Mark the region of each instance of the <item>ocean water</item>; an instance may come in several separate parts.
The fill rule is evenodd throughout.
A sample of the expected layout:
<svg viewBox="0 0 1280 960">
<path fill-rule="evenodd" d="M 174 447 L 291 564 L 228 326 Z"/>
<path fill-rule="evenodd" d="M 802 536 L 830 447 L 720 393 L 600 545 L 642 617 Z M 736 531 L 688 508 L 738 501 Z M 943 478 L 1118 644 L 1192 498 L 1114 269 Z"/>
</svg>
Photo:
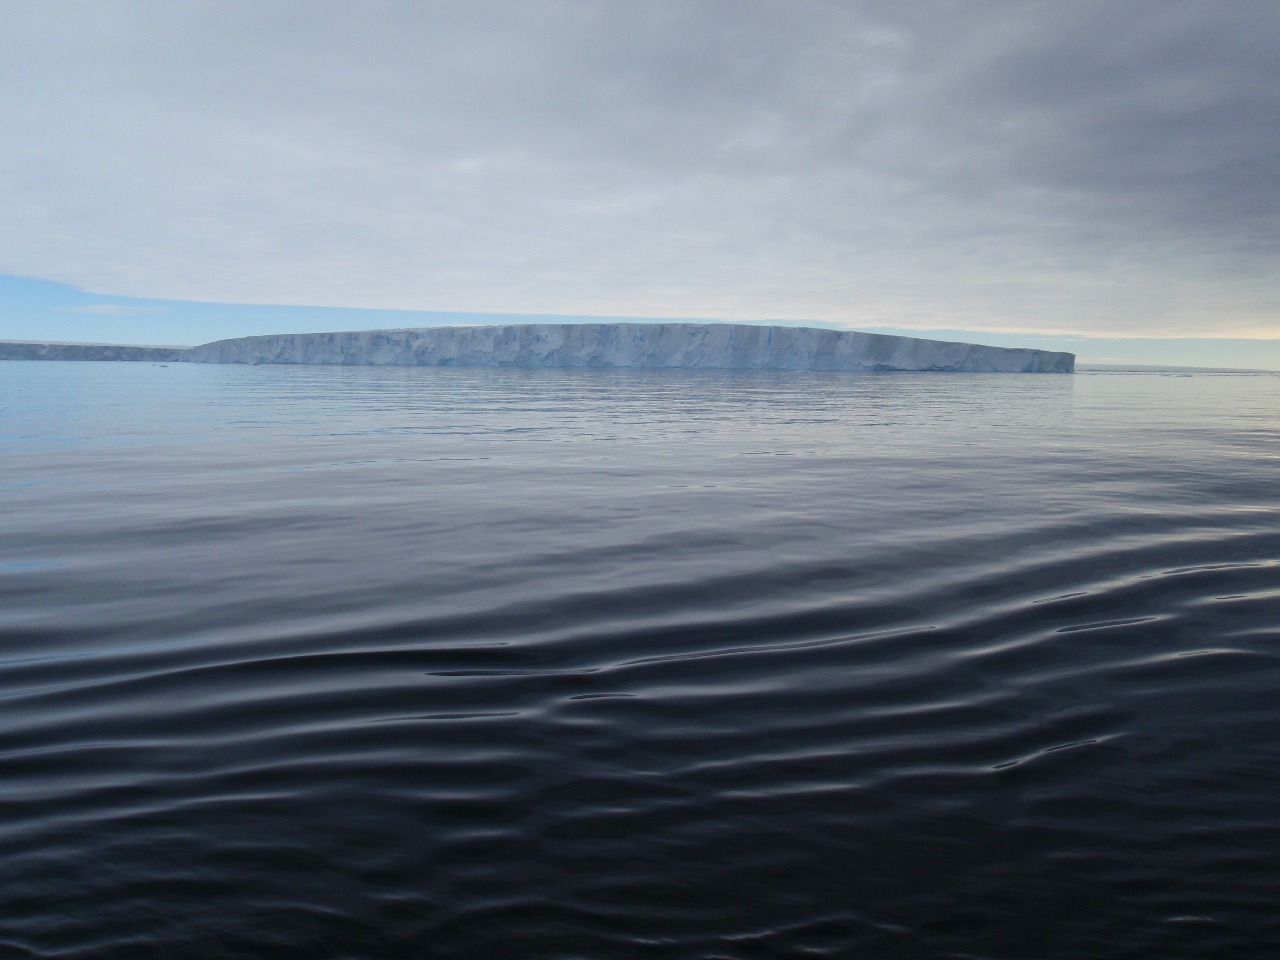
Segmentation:
<svg viewBox="0 0 1280 960">
<path fill-rule="evenodd" d="M 1262 958 L 1280 955 L 1280 375 L 1086 373 L 1073 376 L 273 367 L 15 362 L 0 364 L 0 956 L 8 958 L 491 957 Z"/>
</svg>

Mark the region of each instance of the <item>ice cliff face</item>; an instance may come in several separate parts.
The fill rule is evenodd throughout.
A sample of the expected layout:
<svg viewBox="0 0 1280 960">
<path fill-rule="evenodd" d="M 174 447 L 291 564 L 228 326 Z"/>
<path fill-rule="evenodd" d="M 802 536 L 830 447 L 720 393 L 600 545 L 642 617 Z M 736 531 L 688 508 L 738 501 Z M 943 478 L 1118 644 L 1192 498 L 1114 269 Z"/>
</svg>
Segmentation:
<svg viewBox="0 0 1280 960">
<path fill-rule="evenodd" d="M 1074 372 L 1074 355 L 1067 353 L 992 347 L 915 338 L 807 328 L 725 324 L 661 323 L 588 323 L 449 327 L 247 337 L 219 341 L 188 349 L 106 345 L 0 342 L 0 359 L 176 361 L 233 363 L 458 366 L 697 368 L 843 371 Z"/>
<path fill-rule="evenodd" d="M 729 324 L 655 323 L 588 323 L 470 326 L 248 337 L 213 342 L 189 349 L 182 359 L 193 362 L 280 364 L 571 367 L 698 368 L 848 371 L 1074 372 L 1074 354 L 998 347 L 822 329 Z"/>
</svg>

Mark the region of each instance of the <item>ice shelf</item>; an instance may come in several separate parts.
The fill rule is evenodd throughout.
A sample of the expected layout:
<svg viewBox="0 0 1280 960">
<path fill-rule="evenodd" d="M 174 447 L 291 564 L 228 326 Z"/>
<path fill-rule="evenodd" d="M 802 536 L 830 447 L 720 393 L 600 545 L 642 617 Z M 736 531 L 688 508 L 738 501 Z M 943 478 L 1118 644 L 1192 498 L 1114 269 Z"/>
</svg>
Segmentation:
<svg viewBox="0 0 1280 960">
<path fill-rule="evenodd" d="M 0 341 L 0 360 L 64 360 L 87 361 L 148 361 L 169 362 L 179 360 L 185 352 L 185 348 L 133 346 L 126 345 Z"/>
<path fill-rule="evenodd" d="M 277 364 L 754 369 L 838 371 L 1039 372 L 1073 373 L 1074 354 L 1021 348 L 1006 348 L 897 336 L 800 327 L 703 323 L 606 323 L 550 324 L 535 323 L 256 336 L 217 341 L 188 349 L 181 358 L 190 362 Z"/>
</svg>

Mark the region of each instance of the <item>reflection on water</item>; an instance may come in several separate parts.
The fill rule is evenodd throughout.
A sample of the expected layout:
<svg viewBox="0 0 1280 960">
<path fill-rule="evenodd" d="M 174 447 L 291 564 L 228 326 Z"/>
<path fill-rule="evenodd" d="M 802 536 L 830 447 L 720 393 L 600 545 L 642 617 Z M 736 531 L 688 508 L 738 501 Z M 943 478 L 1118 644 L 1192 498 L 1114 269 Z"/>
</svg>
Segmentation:
<svg viewBox="0 0 1280 960">
<path fill-rule="evenodd" d="M 19 956 L 493 956 L 1260 957 L 1280 954 L 1276 728 L 1280 605 L 1280 376 L 790 374 L 769 372 L 237 367 L 132 364 L 0 363 L 0 950 Z"/>
</svg>

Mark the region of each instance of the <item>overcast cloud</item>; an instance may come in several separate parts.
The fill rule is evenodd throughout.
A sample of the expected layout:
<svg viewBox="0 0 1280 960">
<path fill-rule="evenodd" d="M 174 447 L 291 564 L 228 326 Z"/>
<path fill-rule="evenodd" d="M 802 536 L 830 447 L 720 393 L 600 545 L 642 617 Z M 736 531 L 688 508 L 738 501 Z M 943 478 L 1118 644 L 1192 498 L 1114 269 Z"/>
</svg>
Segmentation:
<svg viewBox="0 0 1280 960">
<path fill-rule="evenodd" d="M 1257 0 L 1190 2 L 754 2 L 267 2 L 45 3 L 0 6 L 0 273 L 68 282 L 104 294 L 197 300 L 418 309 L 836 321 L 853 326 L 955 327 L 1126 335 L 1280 336 L 1280 3 Z"/>
</svg>

